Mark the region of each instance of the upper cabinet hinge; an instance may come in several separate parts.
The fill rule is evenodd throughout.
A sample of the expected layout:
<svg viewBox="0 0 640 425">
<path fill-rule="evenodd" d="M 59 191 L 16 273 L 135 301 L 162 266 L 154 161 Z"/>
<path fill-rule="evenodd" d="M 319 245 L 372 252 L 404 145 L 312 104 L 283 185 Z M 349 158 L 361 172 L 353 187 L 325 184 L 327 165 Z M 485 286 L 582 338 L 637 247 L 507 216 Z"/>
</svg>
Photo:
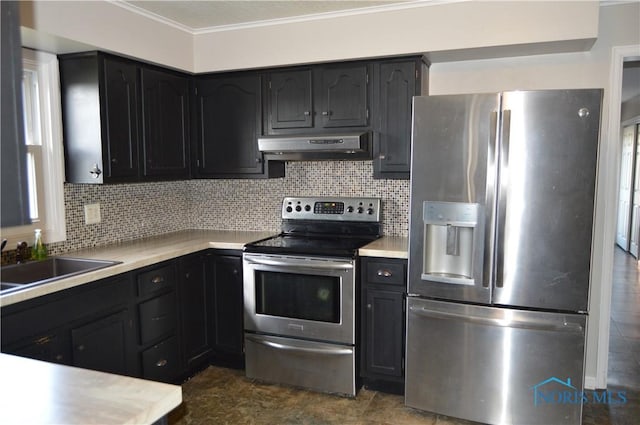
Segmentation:
<svg viewBox="0 0 640 425">
<path fill-rule="evenodd" d="M 367 107 L 366 112 L 366 118 L 368 121 L 369 117 L 369 110 Z"/>
<path fill-rule="evenodd" d="M 366 73 L 366 84 L 369 84 L 369 75 L 370 74 Z"/>
<path fill-rule="evenodd" d="M 415 79 L 418 80 L 419 78 L 419 71 L 417 68 L 415 71 Z"/>
<path fill-rule="evenodd" d="M 268 85 L 270 91 L 272 88 L 272 83 L 270 79 Z"/>
</svg>

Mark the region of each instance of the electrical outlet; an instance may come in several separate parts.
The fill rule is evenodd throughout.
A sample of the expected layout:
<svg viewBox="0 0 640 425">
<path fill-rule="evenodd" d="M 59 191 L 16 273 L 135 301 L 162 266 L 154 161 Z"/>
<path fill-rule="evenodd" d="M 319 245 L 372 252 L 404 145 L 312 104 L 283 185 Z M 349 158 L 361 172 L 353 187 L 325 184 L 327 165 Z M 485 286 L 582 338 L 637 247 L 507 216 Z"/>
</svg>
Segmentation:
<svg viewBox="0 0 640 425">
<path fill-rule="evenodd" d="M 88 204 L 84 206 L 85 220 L 85 224 L 93 224 L 102 222 L 101 221 L 100 203 L 96 203 L 94 204 Z"/>
</svg>

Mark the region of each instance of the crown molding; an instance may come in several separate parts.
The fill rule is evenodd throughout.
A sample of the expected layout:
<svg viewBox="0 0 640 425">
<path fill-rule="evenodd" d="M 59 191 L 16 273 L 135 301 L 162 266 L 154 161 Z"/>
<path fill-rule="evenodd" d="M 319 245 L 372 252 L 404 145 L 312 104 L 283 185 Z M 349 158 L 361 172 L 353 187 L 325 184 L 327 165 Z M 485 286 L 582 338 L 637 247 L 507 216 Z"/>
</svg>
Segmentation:
<svg viewBox="0 0 640 425">
<path fill-rule="evenodd" d="M 104 0 L 109 3 L 127 10 L 133 13 L 172 27 L 190 34 L 194 36 L 203 34 L 261 27 L 322 20 L 343 17 L 410 9 L 447 4 L 466 2 L 471 0 L 413 0 L 402 3 L 367 7 L 338 11 L 292 17 L 265 20 L 242 23 L 199 28 L 194 28 L 120 0 Z"/>
</svg>

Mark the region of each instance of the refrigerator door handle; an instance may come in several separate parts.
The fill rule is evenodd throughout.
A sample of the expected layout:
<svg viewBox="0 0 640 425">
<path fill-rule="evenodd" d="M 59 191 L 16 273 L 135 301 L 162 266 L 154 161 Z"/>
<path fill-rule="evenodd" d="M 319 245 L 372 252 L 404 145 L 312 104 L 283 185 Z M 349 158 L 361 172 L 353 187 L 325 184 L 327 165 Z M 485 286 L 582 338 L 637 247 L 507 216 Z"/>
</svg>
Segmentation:
<svg viewBox="0 0 640 425">
<path fill-rule="evenodd" d="M 505 109 L 502 112 L 501 135 L 501 140 L 499 156 L 499 167 L 498 176 L 500 183 L 498 190 L 497 216 L 497 245 L 496 254 L 497 258 L 496 265 L 496 273 L 495 286 L 498 288 L 504 288 L 504 266 L 505 244 L 506 213 L 507 203 L 507 191 L 509 171 L 509 150 L 510 138 L 511 116 L 511 110 Z"/>
<path fill-rule="evenodd" d="M 495 229 L 492 223 L 494 223 L 496 211 L 495 203 L 496 199 L 495 193 L 496 189 L 495 185 L 497 180 L 495 170 L 495 165 L 497 154 L 496 150 L 498 133 L 498 111 L 493 111 L 490 116 L 488 150 L 487 173 L 486 204 L 489 217 L 485 218 L 484 252 L 485 252 L 484 258 L 482 282 L 482 286 L 486 288 L 489 287 L 493 280 L 495 271 L 494 267 L 495 249 L 494 238 Z M 489 229 L 485 228 L 489 222 Z"/>
<path fill-rule="evenodd" d="M 545 322 L 514 320 L 506 319 L 471 316 L 464 314 L 431 310 L 423 307 L 411 306 L 409 308 L 410 312 L 420 316 L 439 319 L 452 320 L 461 320 L 469 323 L 488 326 L 493 326 L 524 329 L 542 331 L 559 331 L 573 333 L 584 333 L 583 327 L 576 323 L 563 322 L 562 324 Z"/>
</svg>

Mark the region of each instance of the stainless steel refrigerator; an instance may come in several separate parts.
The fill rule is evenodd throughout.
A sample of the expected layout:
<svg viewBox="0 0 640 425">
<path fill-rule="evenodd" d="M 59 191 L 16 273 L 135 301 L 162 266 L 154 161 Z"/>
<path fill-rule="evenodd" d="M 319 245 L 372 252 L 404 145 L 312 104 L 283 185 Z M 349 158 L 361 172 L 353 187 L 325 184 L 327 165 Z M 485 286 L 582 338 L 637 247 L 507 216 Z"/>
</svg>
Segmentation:
<svg viewBox="0 0 640 425">
<path fill-rule="evenodd" d="M 413 115 L 406 352 L 405 405 L 428 411 L 490 424 L 580 424 L 582 411 L 586 328 L 587 324 L 596 169 L 602 89 L 521 91 L 487 94 L 415 97 Z"/>
</svg>

